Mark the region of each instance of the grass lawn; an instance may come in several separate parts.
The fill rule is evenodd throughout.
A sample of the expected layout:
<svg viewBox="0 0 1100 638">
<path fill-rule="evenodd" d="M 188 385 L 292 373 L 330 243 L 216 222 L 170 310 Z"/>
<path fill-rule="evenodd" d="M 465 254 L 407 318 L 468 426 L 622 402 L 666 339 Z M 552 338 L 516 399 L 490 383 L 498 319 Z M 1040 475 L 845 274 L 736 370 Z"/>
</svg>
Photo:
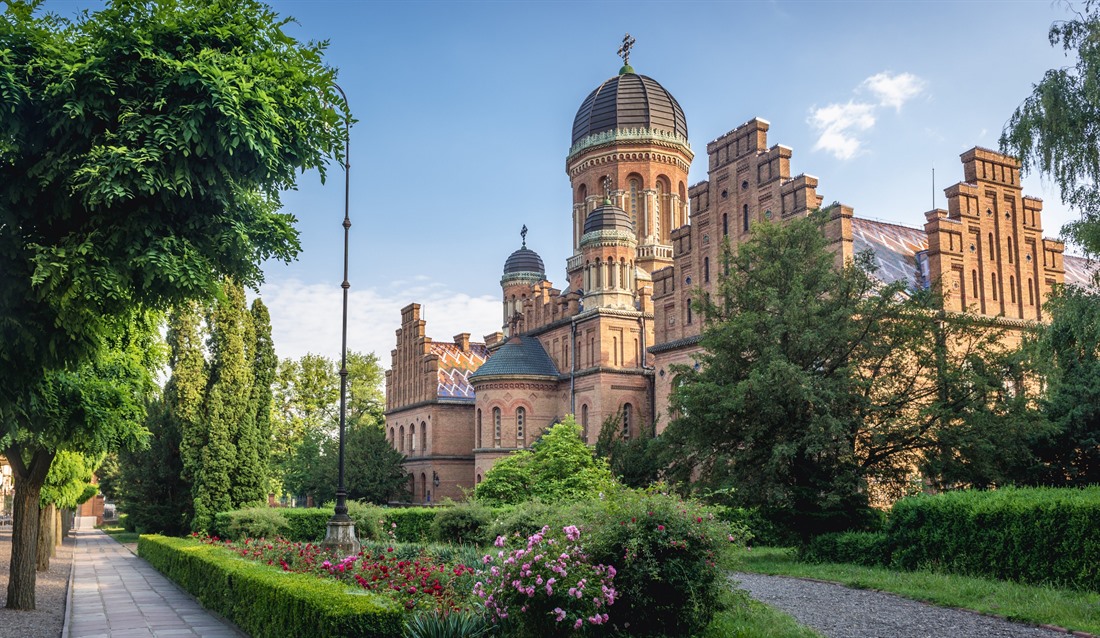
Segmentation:
<svg viewBox="0 0 1100 638">
<path fill-rule="evenodd" d="M 727 610 L 717 614 L 705 631 L 696 638 L 821 638 L 821 634 L 800 624 L 790 616 L 784 613 L 752 599 L 743 591 L 734 591 L 730 590 L 724 601 L 727 606 Z"/>
<path fill-rule="evenodd" d="M 113 527 L 105 526 L 98 528 L 109 535 L 118 542 L 123 544 L 132 543 L 137 543 L 139 538 L 140 534 L 136 532 L 127 532 L 124 527 L 119 526 Z"/>
<path fill-rule="evenodd" d="M 1054 625 L 1100 635 L 1100 594 L 1060 589 L 926 571 L 908 572 L 835 563 L 813 564 L 797 562 L 792 549 L 754 548 L 739 553 L 732 567 L 738 571 L 811 578 L 837 582 L 852 587 L 884 591 L 942 606 L 965 608 L 1026 623 Z"/>
</svg>

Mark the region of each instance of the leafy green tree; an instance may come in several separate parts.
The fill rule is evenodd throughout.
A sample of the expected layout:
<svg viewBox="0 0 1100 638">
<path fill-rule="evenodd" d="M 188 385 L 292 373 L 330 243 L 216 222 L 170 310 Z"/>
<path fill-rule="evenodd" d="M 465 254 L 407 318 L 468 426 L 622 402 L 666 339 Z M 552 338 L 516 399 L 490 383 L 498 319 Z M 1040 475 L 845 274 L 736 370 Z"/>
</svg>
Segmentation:
<svg viewBox="0 0 1100 638">
<path fill-rule="evenodd" d="M 621 437 L 623 414 L 620 410 L 618 414 L 611 415 L 602 423 L 595 447 L 596 456 L 606 459 L 612 472 L 624 485 L 634 488 L 645 488 L 658 480 L 666 462 L 663 456 L 662 441 L 655 436 L 653 425 L 646 423 L 640 424 L 638 436 L 625 440 Z"/>
<path fill-rule="evenodd" d="M 1014 112 L 1005 126 L 1000 139 L 1001 148 L 1020 159 L 1024 169 L 1034 168 L 1044 175 L 1051 177 L 1061 190 L 1062 200 L 1081 213 L 1082 218 L 1069 224 L 1064 230 L 1092 255 L 1100 254 L 1100 1 L 1086 0 L 1073 19 L 1055 22 L 1047 35 L 1052 46 L 1061 46 L 1067 57 L 1077 57 L 1073 65 L 1047 71 L 1042 80 L 1032 87 L 1032 92 Z"/>
<path fill-rule="evenodd" d="M 273 400 L 273 390 L 278 362 L 271 333 L 270 314 L 261 299 L 257 298 L 252 303 L 251 310 L 254 339 L 252 354 L 253 385 L 250 401 L 252 405 L 256 455 L 261 464 L 255 471 L 260 472 L 268 479 L 263 488 L 264 492 L 271 491 L 270 478 L 270 464 L 272 429 L 271 416 Z"/>
<path fill-rule="evenodd" d="M 726 250 L 727 274 L 720 276 L 714 300 L 700 294 L 695 303 L 704 320 L 698 369 L 678 366 L 671 404 L 676 415 L 662 437 L 674 475 L 682 480 L 697 477 L 696 488 L 711 491 L 733 490 L 735 504 L 759 508 L 772 520 L 803 535 L 855 526 L 868 517 L 870 492 L 895 496 L 939 447 L 940 435 L 949 431 L 981 437 L 983 426 L 996 418 L 1017 419 L 1003 389 L 1001 334 L 986 322 L 938 311 L 938 299 L 925 292 L 904 290 L 904 281 L 885 286 L 874 278 L 869 253 L 838 269 L 823 229 L 825 212 L 785 223 L 761 225 L 735 255 Z"/>
<path fill-rule="evenodd" d="M 158 533 L 181 536 L 189 532 L 192 515 L 191 484 L 183 479 L 183 464 L 181 458 L 181 422 L 172 407 L 175 400 L 170 379 L 164 398 L 151 402 L 146 425 L 150 432 L 148 446 L 142 449 L 124 450 L 119 453 L 120 475 L 112 484 L 113 499 L 127 516 L 127 528 L 144 533 Z"/>
<path fill-rule="evenodd" d="M 36 565 L 38 571 L 48 571 L 50 558 L 56 555 L 56 545 L 61 542 L 61 510 L 75 508 L 97 494 L 99 490 L 90 482 L 100 459 L 88 457 L 82 454 L 70 451 L 59 451 L 52 463 L 40 496 L 39 532 Z"/>
<path fill-rule="evenodd" d="M 279 364 L 273 389 L 275 407 L 272 416 L 271 453 L 270 457 L 271 471 L 275 481 L 293 494 L 305 494 L 296 490 L 303 472 L 292 467 L 297 463 L 298 449 L 312 433 L 326 432 L 331 435 L 335 434 L 338 415 L 339 385 L 336 367 L 330 359 L 314 354 L 308 354 L 298 359 L 284 359 Z M 288 480 L 288 475 L 293 473 L 297 478 Z"/>
<path fill-rule="evenodd" d="M 0 18 L 0 185 L 0 371 L 0 410 L 6 437 L 18 438 L 18 448 L 4 451 L 18 468 L 17 481 L 27 483 L 36 500 L 54 453 L 28 450 L 16 428 L 29 428 L 40 441 L 53 436 L 30 399 L 59 389 L 60 375 L 72 375 L 95 356 L 138 308 L 166 309 L 190 300 L 212 298 L 225 275 L 253 287 L 261 280 L 260 263 L 269 258 L 291 260 L 299 246 L 292 215 L 280 213 L 279 192 L 293 187 L 299 171 L 318 168 L 343 150 L 342 103 L 332 84 L 336 72 L 323 64 L 324 43 L 301 44 L 283 32 L 284 21 L 256 0 L 113 0 L 102 10 L 71 21 L 38 13 L 38 2 L 11 0 Z M 38 526 L 32 522 L 14 541 L 8 608 L 33 609 L 34 572 L 26 570 L 21 555 L 32 549 Z"/>
<path fill-rule="evenodd" d="M 1053 426 L 1053 431 L 1037 440 L 1035 448 L 1038 458 L 1038 465 L 1031 480 L 1037 484 L 1060 486 L 1079 486 L 1100 484 L 1100 290 L 1069 286 L 1061 289 L 1048 301 L 1046 308 L 1052 321 L 1040 328 L 1039 351 L 1041 359 L 1047 362 L 1047 390 L 1041 403 L 1042 410 Z"/>
<path fill-rule="evenodd" d="M 618 485 L 605 460 L 594 456 L 592 451 L 580 437 L 581 429 L 570 415 L 547 431 L 532 445 L 532 449 L 514 453 L 498 461 L 485 475 L 482 482 L 475 488 L 475 497 L 479 500 L 492 503 L 512 504 L 534 499 L 555 502 L 595 498 L 601 493 L 609 493 Z"/>
<path fill-rule="evenodd" d="M 34 609 L 34 574 L 39 533 L 40 504 L 52 464 L 57 455 L 66 452 L 97 458 L 111 450 L 138 445 L 148 434 L 143 426 L 146 404 L 156 391 L 152 371 L 157 365 L 161 353 L 156 341 L 156 322 L 150 317 L 140 317 L 127 329 L 103 341 L 95 358 L 70 371 L 57 371 L 46 374 L 37 387 L 29 389 L 20 401 L 7 404 L 7 411 L 2 414 L 4 433 L 0 438 L 0 447 L 11 464 L 16 478 L 13 512 L 12 552 L 7 607 L 14 609 Z"/>
<path fill-rule="evenodd" d="M 383 427 L 383 422 L 380 411 L 370 421 L 361 417 L 347 428 L 345 457 L 346 483 L 348 498 L 378 504 L 385 504 L 391 500 L 407 500 L 408 477 L 402 466 L 404 455 L 394 449 L 387 439 Z M 335 474 L 329 476 L 330 483 Z"/>
</svg>

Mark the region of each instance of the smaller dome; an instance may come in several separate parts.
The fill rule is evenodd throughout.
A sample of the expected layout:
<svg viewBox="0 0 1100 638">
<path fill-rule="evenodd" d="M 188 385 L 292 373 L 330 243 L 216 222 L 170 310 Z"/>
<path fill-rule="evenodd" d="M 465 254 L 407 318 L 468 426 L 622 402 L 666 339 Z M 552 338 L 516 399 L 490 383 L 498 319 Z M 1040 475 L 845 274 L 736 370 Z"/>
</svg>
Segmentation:
<svg viewBox="0 0 1100 638">
<path fill-rule="evenodd" d="M 510 274 L 524 272 L 529 272 L 545 274 L 544 262 L 537 253 L 529 249 L 525 245 L 512 253 L 506 260 L 503 271 L 505 275 Z"/>
<path fill-rule="evenodd" d="M 606 230 L 623 230 L 633 233 L 634 227 L 629 215 L 622 209 L 605 201 L 604 205 L 592 211 L 586 218 L 583 229 L 584 233 Z"/>
</svg>

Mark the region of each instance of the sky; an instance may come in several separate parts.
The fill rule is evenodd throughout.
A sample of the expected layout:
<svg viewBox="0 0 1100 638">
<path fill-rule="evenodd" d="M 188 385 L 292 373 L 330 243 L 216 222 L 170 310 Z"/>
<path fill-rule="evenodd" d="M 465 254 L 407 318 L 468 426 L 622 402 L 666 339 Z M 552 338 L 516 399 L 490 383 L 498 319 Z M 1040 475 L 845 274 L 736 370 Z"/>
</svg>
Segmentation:
<svg viewBox="0 0 1100 638">
<path fill-rule="evenodd" d="M 963 179 L 959 154 L 976 145 L 996 149 L 1002 126 L 1046 70 L 1075 63 L 1047 41 L 1050 24 L 1069 15 L 1067 5 L 1048 1 L 792 2 L 359 2 L 351 0 L 270 1 L 278 14 L 296 18 L 285 30 L 300 40 L 328 40 L 327 63 L 336 67 L 355 119 L 351 143 L 349 349 L 376 353 L 388 368 L 402 306 L 420 302 L 428 335 L 441 342 L 468 331 L 476 341 L 500 328 L 500 278 L 505 258 L 520 245 L 519 228 L 528 226 L 527 245 L 543 257 L 549 279 L 560 288 L 565 285 L 565 262 L 571 250 L 571 196 L 565 165 L 574 114 L 587 95 L 623 65 L 616 52 L 626 31 L 637 39 L 629 61 L 637 72 L 654 78 L 674 95 L 685 112 L 695 160 L 690 183 L 706 180 L 706 144 L 756 116 L 771 122 L 768 142 L 793 148 L 792 173 L 818 176 L 820 196 L 852 206 L 857 216 L 921 227 L 927 209 L 946 206 L 943 189 Z M 336 168 L 323 186 L 315 172 L 302 175 L 297 190 L 283 194 L 284 209 L 298 217 L 303 250 L 294 263 L 265 263 L 266 281 L 258 293 L 270 308 L 277 355 L 295 358 L 310 352 L 338 358 L 340 347 L 344 174 Z M 1024 193 L 1044 199 L 1043 230 L 1052 238 L 1074 214 L 1062 205 L 1056 188 L 1033 175 L 1024 180 Z M 45 8 L 65 16 L 98 3 L 79 0 L 47 0 Z"/>
</svg>

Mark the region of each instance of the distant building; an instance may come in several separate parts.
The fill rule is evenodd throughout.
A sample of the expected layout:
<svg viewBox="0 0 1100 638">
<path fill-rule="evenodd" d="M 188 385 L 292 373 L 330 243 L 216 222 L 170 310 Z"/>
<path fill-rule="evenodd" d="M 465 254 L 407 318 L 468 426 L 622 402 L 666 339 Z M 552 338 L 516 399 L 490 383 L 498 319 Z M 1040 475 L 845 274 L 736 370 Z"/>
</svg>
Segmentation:
<svg viewBox="0 0 1100 638">
<path fill-rule="evenodd" d="M 692 364 L 702 328 L 689 303 L 694 290 L 711 291 L 717 281 L 723 239 L 736 247 L 758 223 L 800 217 L 823 205 L 816 176 L 790 174 L 791 148 L 768 144 L 769 122 L 755 118 L 707 144 L 708 180 L 686 186 L 693 153 L 688 141 L 687 119 L 675 98 L 656 81 L 626 66 L 590 93 L 576 114 L 565 168 L 572 184 L 572 256 L 567 259 L 565 289 L 558 289 L 547 279 L 542 259 L 524 243 L 503 264 L 501 330 L 474 344 L 465 333 L 444 344 L 428 338 L 418 303 L 404 307 L 386 383 L 386 428 L 391 444 L 405 455 L 414 503 L 463 497 L 502 456 L 528 447 L 549 425 L 572 413 L 593 445 L 603 422 L 614 415 L 622 438 L 636 436 L 641 425 L 667 426 L 672 364 Z M 1090 276 L 1084 259 L 1063 255 L 1063 242 L 1042 237 L 1041 200 L 1022 194 L 1018 161 L 994 151 L 975 147 L 962 155 L 964 181 L 945 189 L 949 209 L 928 211 L 922 229 L 854 217 L 851 207 L 832 203 L 826 231 L 836 250 L 838 266 L 865 249 L 874 252 L 883 281 L 905 280 L 912 289 L 940 285 L 949 310 L 975 312 L 1019 328 L 1045 319 L 1044 303 L 1055 283 L 1084 283 Z"/>
</svg>

